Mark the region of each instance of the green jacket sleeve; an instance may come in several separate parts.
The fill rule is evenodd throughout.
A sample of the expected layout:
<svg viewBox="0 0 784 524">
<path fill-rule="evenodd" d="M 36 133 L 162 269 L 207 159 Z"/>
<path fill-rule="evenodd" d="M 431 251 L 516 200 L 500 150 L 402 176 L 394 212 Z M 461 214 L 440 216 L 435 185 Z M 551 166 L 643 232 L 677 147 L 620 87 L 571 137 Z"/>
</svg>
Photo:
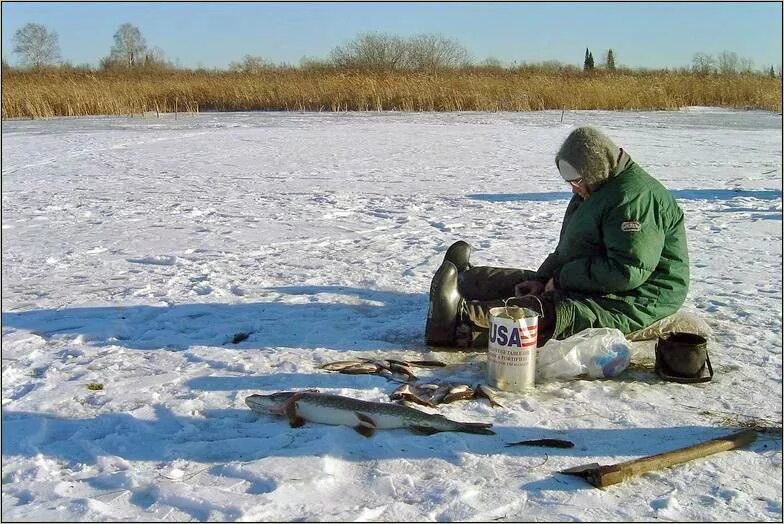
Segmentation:
<svg viewBox="0 0 784 524">
<path fill-rule="evenodd" d="M 559 257 L 557 253 L 553 252 L 547 256 L 547 257 L 536 272 L 536 280 L 540 281 L 545 282 L 551 278 L 554 274 L 555 269 L 558 267 L 558 263 Z"/>
<path fill-rule="evenodd" d="M 537 278 L 535 279 L 545 282 L 554 276 L 557 269 L 561 264 L 561 258 L 556 247 L 554 252 L 549 254 L 536 272 Z M 583 200 L 579 196 L 574 195 L 567 206 L 561 228 L 559 239 L 562 237 L 567 224 Z"/>
<path fill-rule="evenodd" d="M 602 220 L 602 235 L 604 242 L 604 249 L 600 250 L 593 256 L 571 260 L 555 272 L 556 285 L 559 289 L 606 294 L 629 291 L 643 284 L 651 275 L 659 263 L 664 244 L 665 234 L 664 227 L 656 219 L 657 214 L 651 208 L 656 204 L 645 198 L 638 198 L 631 202 L 611 209 Z"/>
</svg>

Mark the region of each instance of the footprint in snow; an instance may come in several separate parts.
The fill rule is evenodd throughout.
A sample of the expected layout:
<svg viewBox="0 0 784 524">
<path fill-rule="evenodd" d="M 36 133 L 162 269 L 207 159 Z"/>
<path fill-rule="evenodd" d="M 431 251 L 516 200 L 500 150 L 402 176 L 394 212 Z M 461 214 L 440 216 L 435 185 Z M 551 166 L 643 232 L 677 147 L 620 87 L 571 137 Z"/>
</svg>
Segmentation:
<svg viewBox="0 0 784 524">
<path fill-rule="evenodd" d="M 465 226 L 461 223 L 457 223 L 449 224 L 441 222 L 430 222 L 431 226 L 441 231 L 446 232 L 450 232 L 456 229 Z"/>
</svg>

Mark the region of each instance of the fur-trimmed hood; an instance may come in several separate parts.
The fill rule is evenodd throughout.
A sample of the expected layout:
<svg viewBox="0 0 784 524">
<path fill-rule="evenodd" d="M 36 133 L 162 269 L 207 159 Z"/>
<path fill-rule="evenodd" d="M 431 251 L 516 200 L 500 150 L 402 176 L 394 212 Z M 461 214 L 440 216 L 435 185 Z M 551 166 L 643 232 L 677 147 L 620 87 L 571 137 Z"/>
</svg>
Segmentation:
<svg viewBox="0 0 784 524">
<path fill-rule="evenodd" d="M 625 169 L 632 159 L 608 137 L 596 128 L 585 126 L 576 129 L 570 133 L 560 148 L 555 158 L 556 166 L 561 171 L 559 161 L 564 160 L 578 172 L 589 187 L 594 190 L 605 182 Z"/>
</svg>

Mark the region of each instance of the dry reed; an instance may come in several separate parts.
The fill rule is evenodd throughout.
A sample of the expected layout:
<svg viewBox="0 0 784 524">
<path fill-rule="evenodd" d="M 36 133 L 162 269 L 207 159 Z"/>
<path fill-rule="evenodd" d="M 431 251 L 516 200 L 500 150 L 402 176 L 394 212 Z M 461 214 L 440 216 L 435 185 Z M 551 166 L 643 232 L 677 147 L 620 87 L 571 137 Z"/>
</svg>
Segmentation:
<svg viewBox="0 0 784 524">
<path fill-rule="evenodd" d="M 687 106 L 710 106 L 781 111 L 782 80 L 754 74 L 725 76 L 667 72 L 624 72 L 608 73 L 454 70 L 428 74 L 411 72 L 373 73 L 318 70 L 279 69 L 255 74 L 220 72 L 166 71 L 143 73 L 108 73 L 54 70 L 41 72 L 12 70 L 3 72 L 2 118 L 43 118 L 55 116 L 114 115 L 150 112 L 241 111 L 266 110 L 303 111 L 516 111 L 559 109 L 666 110 Z"/>
</svg>

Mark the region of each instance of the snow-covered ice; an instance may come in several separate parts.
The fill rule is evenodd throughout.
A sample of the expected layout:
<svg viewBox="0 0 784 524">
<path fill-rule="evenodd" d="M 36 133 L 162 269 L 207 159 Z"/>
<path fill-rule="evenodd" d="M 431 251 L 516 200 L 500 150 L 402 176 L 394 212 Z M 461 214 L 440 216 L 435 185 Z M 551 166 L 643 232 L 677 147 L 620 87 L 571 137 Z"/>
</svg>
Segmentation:
<svg viewBox="0 0 784 524">
<path fill-rule="evenodd" d="M 782 119 L 773 113 L 692 108 L 675 112 L 566 112 L 512 113 L 398 114 L 236 113 L 157 118 L 88 118 L 2 123 L 2 520 L 253 520 L 412 521 L 573 520 L 780 521 L 782 517 L 782 457 L 780 436 L 763 433 L 753 446 L 647 474 L 602 491 L 556 471 L 591 462 L 610 464 L 726 435 L 751 416 L 782 423 Z M 618 379 L 545 383 L 526 395 L 502 394 L 503 408 L 492 409 L 485 401 L 458 402 L 439 409 L 451 419 L 493 423 L 497 436 L 451 433 L 421 436 L 398 430 L 381 431 L 368 440 L 349 428 L 309 424 L 294 430 L 281 418 L 254 415 L 243 403 L 247 394 L 310 388 L 382 402 L 397 385 L 377 376 L 342 375 L 317 369 L 327 361 L 373 356 L 439 358 L 451 366 L 421 375 L 484 382 L 484 354 L 429 352 L 422 344 L 429 281 L 450 243 L 461 238 L 474 244 L 473 263 L 534 268 L 555 245 L 569 193 L 554 167 L 553 155 L 572 127 L 587 124 L 602 127 L 646 169 L 673 190 L 686 214 L 693 277 L 686 307 L 703 315 L 715 332 L 709 349 L 716 376 L 710 384 L 688 385 L 661 382 L 653 372 L 651 346 L 637 347 L 632 368 Z M 506 447 L 507 442 L 547 437 L 574 440 L 573 449 Z"/>
</svg>

